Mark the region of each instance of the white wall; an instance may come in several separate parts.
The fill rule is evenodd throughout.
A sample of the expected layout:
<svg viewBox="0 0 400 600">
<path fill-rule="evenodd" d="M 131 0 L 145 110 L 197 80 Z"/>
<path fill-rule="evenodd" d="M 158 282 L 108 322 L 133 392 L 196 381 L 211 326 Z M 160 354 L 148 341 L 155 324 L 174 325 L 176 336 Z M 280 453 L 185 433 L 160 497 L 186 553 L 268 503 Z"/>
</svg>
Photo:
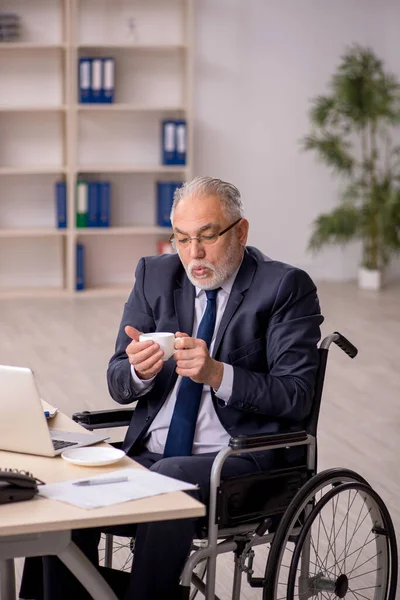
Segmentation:
<svg viewBox="0 0 400 600">
<path fill-rule="evenodd" d="M 235 183 L 241 191 L 251 226 L 250 242 L 272 257 L 298 265 L 308 270 L 312 276 L 321 279 L 347 279 L 355 277 L 360 248 L 355 245 L 346 249 L 331 248 L 313 257 L 306 249 L 312 220 L 320 212 L 330 210 L 337 201 L 338 182 L 330 174 L 327 168 L 317 162 L 312 154 L 300 152 L 299 139 L 309 131 L 308 112 L 309 99 L 326 92 L 326 85 L 347 45 L 355 42 L 373 47 L 390 68 L 400 76 L 400 40 L 398 34 L 400 19 L 400 2 L 393 0 L 196 0 L 195 75 L 195 173 L 214 175 Z"/>
</svg>

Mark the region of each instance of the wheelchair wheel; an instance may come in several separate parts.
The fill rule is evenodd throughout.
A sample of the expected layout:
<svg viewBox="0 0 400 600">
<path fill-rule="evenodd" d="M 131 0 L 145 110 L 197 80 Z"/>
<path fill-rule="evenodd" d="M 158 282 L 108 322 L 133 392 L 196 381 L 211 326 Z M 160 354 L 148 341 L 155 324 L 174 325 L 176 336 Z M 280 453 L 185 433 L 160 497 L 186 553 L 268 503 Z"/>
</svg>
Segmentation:
<svg viewBox="0 0 400 600">
<path fill-rule="evenodd" d="M 117 568 L 122 571 L 131 572 L 135 543 L 135 539 L 126 537 L 112 536 L 112 558 L 111 562 L 117 565 L 115 568 Z M 198 564 L 194 570 L 194 574 L 203 582 L 207 567 L 207 559 Z M 105 535 L 102 534 L 99 550 L 99 560 L 101 565 L 105 565 Z M 190 590 L 189 600 L 194 600 L 199 591 L 192 583 Z"/>
<path fill-rule="evenodd" d="M 342 483 L 358 482 L 369 486 L 365 479 L 352 470 L 336 468 L 323 471 L 312 477 L 298 492 L 289 505 L 280 522 L 271 544 L 265 571 L 265 583 L 263 591 L 263 600 L 286 600 L 287 596 L 289 573 L 293 555 L 305 519 L 310 513 L 314 506 L 331 490 Z M 318 599 L 323 600 L 324 596 L 319 595 Z"/>
<path fill-rule="evenodd" d="M 313 509 L 305 521 L 295 547 L 289 570 L 287 593 L 287 600 L 315 598 L 356 598 L 372 600 L 391 600 L 395 598 L 397 579 L 397 553 L 395 535 L 392 521 L 384 503 L 375 491 L 366 484 L 355 482 L 337 485 L 326 493 Z"/>
</svg>

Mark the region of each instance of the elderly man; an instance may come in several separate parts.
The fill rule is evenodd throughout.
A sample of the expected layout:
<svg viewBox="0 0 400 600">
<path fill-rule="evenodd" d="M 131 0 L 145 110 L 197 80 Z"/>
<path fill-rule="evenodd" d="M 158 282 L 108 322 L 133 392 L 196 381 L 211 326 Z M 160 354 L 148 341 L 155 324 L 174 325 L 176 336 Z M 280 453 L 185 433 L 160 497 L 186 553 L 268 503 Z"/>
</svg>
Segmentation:
<svg viewBox="0 0 400 600">
<path fill-rule="evenodd" d="M 300 426 L 310 410 L 318 361 L 317 347 L 322 319 L 315 286 L 307 274 L 296 268 L 267 258 L 258 249 L 246 247 L 249 225 L 244 216 L 239 190 L 231 184 L 208 177 L 198 177 L 176 191 L 171 217 L 174 232 L 170 239 L 178 254 L 142 258 L 137 266 L 135 286 L 125 306 L 113 356 L 110 361 L 107 376 L 111 396 L 120 404 L 138 403 L 124 441 L 124 450 L 142 464 L 159 473 L 197 484 L 200 489 L 193 494 L 207 504 L 211 468 L 215 455 L 235 435 L 272 432 Z M 127 598 L 134 600 L 177 600 L 180 574 L 190 550 L 195 528 L 194 519 L 138 525 L 132 571 Z M 275 460 L 272 451 L 255 455 L 247 454 L 229 458 L 222 475 L 226 477 L 269 469 Z M 158 344 L 150 340 L 139 341 L 140 332 L 171 332 L 181 339 L 175 341 L 176 353 L 166 362 Z M 95 562 L 99 532 L 84 530 L 75 534 L 75 540 Z M 59 589 L 49 596 L 59 599 L 62 593 Z"/>
</svg>

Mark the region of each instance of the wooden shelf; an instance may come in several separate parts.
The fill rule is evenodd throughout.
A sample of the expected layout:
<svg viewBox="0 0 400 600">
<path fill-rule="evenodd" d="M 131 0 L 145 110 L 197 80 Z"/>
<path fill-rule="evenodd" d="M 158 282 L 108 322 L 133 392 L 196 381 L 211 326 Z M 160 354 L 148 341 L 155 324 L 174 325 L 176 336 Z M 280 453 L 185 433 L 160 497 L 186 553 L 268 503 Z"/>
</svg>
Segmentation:
<svg viewBox="0 0 400 600">
<path fill-rule="evenodd" d="M 0 42 L 0 51 L 3 50 L 53 50 L 64 49 L 67 47 L 65 43 L 55 44 L 49 44 L 26 42 Z"/>
<path fill-rule="evenodd" d="M 66 167 L 49 166 L 36 166 L 14 167 L 0 167 L 0 175 L 39 175 L 58 174 L 62 174 L 66 172 Z"/>
<path fill-rule="evenodd" d="M 60 112 L 66 110 L 66 105 L 54 106 L 0 106 L 0 112 L 22 112 L 26 113 L 30 112 L 34 113 L 41 112 Z"/>
<path fill-rule="evenodd" d="M 59 2 L 23 2 L 24 37 L 8 42 L 0 42 L 0 115 L 2 160 L 0 164 L 0 231 L 1 253 L 14 252 L 13 259 L 0 263 L 0 297 L 126 297 L 134 283 L 135 264 L 142 255 L 157 254 L 160 244 L 169 238 L 173 228 L 156 226 L 157 202 L 157 180 L 182 181 L 191 178 L 193 146 L 191 53 L 194 0 L 181 0 L 170 3 L 136 0 L 133 15 L 138 24 L 136 43 L 131 34 L 128 17 L 117 13 L 110 20 L 109 3 L 63 0 Z M 79 57 L 115 57 L 115 103 L 79 103 Z M 76 228 L 77 182 L 81 179 L 110 182 L 110 221 L 122 225 L 103 228 Z M 164 119 L 186 120 L 188 127 L 186 145 L 188 165 L 162 165 L 162 123 Z M 60 181 L 65 181 L 68 229 L 56 228 L 57 203 L 64 191 L 54 185 Z M 78 242 L 84 245 L 85 291 L 75 290 Z"/>
<path fill-rule="evenodd" d="M 184 165 L 180 166 L 180 165 L 165 166 L 161 165 L 119 165 L 106 164 L 102 165 L 78 165 L 75 170 L 80 173 L 94 174 L 97 173 L 144 173 L 142 174 L 151 173 L 181 173 L 187 170 L 189 167 Z"/>
<path fill-rule="evenodd" d="M 67 229 L 60 229 L 48 227 L 49 228 L 23 228 L 19 229 L 9 228 L 0 229 L 0 238 L 12 238 L 43 237 L 62 236 L 67 234 Z"/>
<path fill-rule="evenodd" d="M 75 108 L 80 111 L 86 112 L 91 111 L 98 112 L 102 111 L 106 112 L 111 111 L 111 112 L 116 111 L 127 112 L 131 111 L 144 112 L 183 112 L 187 109 L 182 106 L 158 106 L 138 105 L 125 103 L 111 103 L 109 104 L 105 103 L 79 104 L 75 105 Z"/>
<path fill-rule="evenodd" d="M 62 288 L 48 288 L 42 287 L 38 288 L 34 287 L 22 288 L 0 288 L 0 299 L 15 298 L 52 298 L 65 297 L 68 293 L 66 289 Z"/>
<path fill-rule="evenodd" d="M 131 290 L 134 284 L 134 281 L 132 281 L 132 285 L 108 286 L 99 286 L 88 288 L 84 290 L 76 291 L 76 297 L 90 298 L 97 297 L 127 297 Z"/>
<path fill-rule="evenodd" d="M 124 50 L 164 52 L 165 51 L 179 51 L 187 49 L 187 45 L 183 44 L 153 45 L 138 44 L 98 43 L 92 43 L 86 44 L 78 44 L 77 47 L 78 49 L 87 50 L 103 49 L 116 50 L 120 49 Z"/>
<path fill-rule="evenodd" d="M 98 235 L 110 235 L 108 236 L 117 235 L 169 235 L 172 233 L 172 229 L 167 227 L 147 226 L 132 226 L 124 227 L 117 227 L 91 228 L 92 227 L 84 228 L 77 228 L 73 231 L 78 235 L 89 235 L 93 236 Z"/>
</svg>

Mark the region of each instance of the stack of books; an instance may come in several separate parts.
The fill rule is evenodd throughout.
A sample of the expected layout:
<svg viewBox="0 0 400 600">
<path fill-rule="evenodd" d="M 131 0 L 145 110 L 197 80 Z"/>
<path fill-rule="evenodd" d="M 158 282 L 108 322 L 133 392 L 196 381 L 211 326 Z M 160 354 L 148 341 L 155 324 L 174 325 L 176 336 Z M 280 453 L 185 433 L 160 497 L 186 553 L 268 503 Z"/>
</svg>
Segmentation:
<svg viewBox="0 0 400 600">
<path fill-rule="evenodd" d="M 112 57 L 93 58 L 83 57 L 79 59 L 78 86 L 80 103 L 114 103 L 115 78 L 115 59 Z"/>
</svg>

